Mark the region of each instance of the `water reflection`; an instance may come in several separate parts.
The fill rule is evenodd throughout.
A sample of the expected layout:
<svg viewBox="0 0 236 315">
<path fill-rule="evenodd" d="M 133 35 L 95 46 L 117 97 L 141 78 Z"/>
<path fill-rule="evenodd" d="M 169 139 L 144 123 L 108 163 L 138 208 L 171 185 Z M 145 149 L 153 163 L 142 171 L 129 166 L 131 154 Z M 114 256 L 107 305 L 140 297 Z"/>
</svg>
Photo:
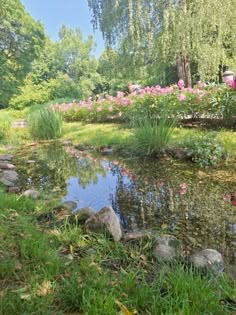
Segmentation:
<svg viewBox="0 0 236 315">
<path fill-rule="evenodd" d="M 97 210 L 110 203 L 118 215 L 125 230 L 149 229 L 157 229 L 163 232 L 173 234 L 182 239 L 187 253 L 196 248 L 202 248 L 211 247 L 219 250 L 233 261 L 236 251 L 236 208 L 223 200 L 224 194 L 228 191 L 236 190 L 235 183 L 236 178 L 232 174 L 232 165 L 228 168 L 206 171 L 200 171 L 189 166 L 172 160 L 139 162 L 121 161 L 99 157 L 77 151 L 72 148 L 65 149 L 57 145 L 50 145 L 42 147 L 33 148 L 22 151 L 18 156 L 19 172 L 25 186 L 37 188 L 43 191 L 57 192 L 65 200 L 75 200 L 78 207 L 91 206 Z M 33 158 L 37 162 L 33 164 L 26 163 Z M 219 173 L 224 175 L 219 177 Z"/>
</svg>

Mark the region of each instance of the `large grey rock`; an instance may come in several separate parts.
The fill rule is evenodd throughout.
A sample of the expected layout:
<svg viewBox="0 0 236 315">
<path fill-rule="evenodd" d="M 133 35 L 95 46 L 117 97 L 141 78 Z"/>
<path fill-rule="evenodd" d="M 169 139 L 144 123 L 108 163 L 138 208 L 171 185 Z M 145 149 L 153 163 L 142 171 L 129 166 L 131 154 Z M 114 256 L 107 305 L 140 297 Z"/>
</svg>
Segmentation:
<svg viewBox="0 0 236 315">
<path fill-rule="evenodd" d="M 3 177 L 0 177 L 0 183 L 4 185 L 4 186 L 11 187 L 15 186 L 15 183 L 11 182 Z"/>
<path fill-rule="evenodd" d="M 18 174 L 13 170 L 4 170 L 1 175 L 2 177 L 3 178 L 8 181 L 13 183 L 17 181 L 18 177 Z"/>
<path fill-rule="evenodd" d="M 157 260 L 162 261 L 169 261 L 175 259 L 179 254 L 180 248 L 180 244 L 179 240 L 175 237 L 171 235 L 163 235 L 158 237 L 157 237 L 154 243 L 153 251 L 153 255 Z"/>
<path fill-rule="evenodd" d="M 13 155 L 9 154 L 3 154 L 1 155 L 0 156 L 0 161 L 11 161 L 13 157 Z"/>
<path fill-rule="evenodd" d="M 91 232 L 101 232 L 109 234 L 113 237 L 114 241 L 118 241 L 121 239 L 122 235 L 121 227 L 119 221 L 119 220 L 111 206 L 106 206 L 94 215 L 90 217 L 90 218 L 86 220 L 85 225 L 86 231 Z"/>
<path fill-rule="evenodd" d="M 71 211 L 75 210 L 77 206 L 77 203 L 74 201 L 65 201 L 60 205 L 63 207 Z"/>
<path fill-rule="evenodd" d="M 96 213 L 94 209 L 91 207 L 82 207 L 84 208 L 79 208 L 74 210 L 72 213 L 72 214 L 76 216 L 76 220 L 79 222 L 83 223 L 89 218 Z"/>
<path fill-rule="evenodd" d="M 217 251 L 213 249 L 205 249 L 201 251 L 194 254 L 190 256 L 190 261 L 193 265 L 194 267 L 206 270 L 210 270 L 214 272 L 220 272 L 224 271 L 224 263 L 222 255 Z"/>
<path fill-rule="evenodd" d="M 35 200 L 39 198 L 40 193 L 37 191 L 33 189 L 29 189 L 25 191 L 22 193 L 23 196 L 34 199 Z"/>
</svg>

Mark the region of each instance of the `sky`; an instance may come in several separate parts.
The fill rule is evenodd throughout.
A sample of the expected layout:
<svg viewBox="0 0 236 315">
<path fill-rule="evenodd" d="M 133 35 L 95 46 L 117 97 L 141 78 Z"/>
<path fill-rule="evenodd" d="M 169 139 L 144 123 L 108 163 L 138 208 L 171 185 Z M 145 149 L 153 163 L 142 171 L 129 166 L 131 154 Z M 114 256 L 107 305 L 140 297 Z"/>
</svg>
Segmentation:
<svg viewBox="0 0 236 315">
<path fill-rule="evenodd" d="M 88 35 L 92 34 L 97 45 L 94 54 L 98 57 L 104 49 L 104 43 L 101 32 L 97 30 L 94 34 L 92 23 L 91 25 L 91 13 L 88 7 L 87 0 L 21 0 L 22 4 L 25 6 L 26 10 L 35 20 L 39 20 L 45 27 L 45 31 L 50 38 L 54 41 L 58 39 L 58 32 L 60 28 L 63 24 L 67 26 L 72 28 L 79 27 L 83 34 L 84 38 L 87 38 Z"/>
</svg>

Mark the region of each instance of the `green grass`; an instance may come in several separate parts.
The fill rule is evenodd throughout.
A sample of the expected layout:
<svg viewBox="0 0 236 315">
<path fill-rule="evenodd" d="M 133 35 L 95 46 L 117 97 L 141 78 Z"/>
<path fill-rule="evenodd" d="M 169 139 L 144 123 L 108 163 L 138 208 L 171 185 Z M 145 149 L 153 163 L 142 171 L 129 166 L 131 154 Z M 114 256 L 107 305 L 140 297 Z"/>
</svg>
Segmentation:
<svg viewBox="0 0 236 315">
<path fill-rule="evenodd" d="M 29 115 L 27 120 L 29 125 L 29 132 L 31 136 L 34 140 L 46 140 L 57 139 L 61 137 L 62 136 L 62 132 L 63 120 L 62 113 L 58 111 L 54 111 L 46 109 L 42 109 L 40 110 L 35 112 Z"/>
<path fill-rule="evenodd" d="M 115 243 L 101 235 L 85 235 L 80 226 L 76 224 L 71 225 L 67 222 L 60 227 L 52 227 L 47 229 L 44 225 L 38 225 L 35 219 L 38 214 L 49 210 L 41 201 L 36 204 L 31 200 L 1 194 L 0 235 L 1 235 L 0 254 L 0 315 L 61 314 L 116 315 L 121 311 L 115 300 L 125 305 L 130 312 L 136 309 L 138 314 L 153 315 L 197 315 L 201 314 L 230 315 L 233 311 L 223 305 L 220 300 L 227 298 L 236 299 L 236 284 L 229 281 L 226 276 L 213 277 L 205 276 L 185 266 L 177 264 L 169 265 L 161 265 L 152 259 L 152 240 L 148 239 L 129 244 Z"/>
</svg>

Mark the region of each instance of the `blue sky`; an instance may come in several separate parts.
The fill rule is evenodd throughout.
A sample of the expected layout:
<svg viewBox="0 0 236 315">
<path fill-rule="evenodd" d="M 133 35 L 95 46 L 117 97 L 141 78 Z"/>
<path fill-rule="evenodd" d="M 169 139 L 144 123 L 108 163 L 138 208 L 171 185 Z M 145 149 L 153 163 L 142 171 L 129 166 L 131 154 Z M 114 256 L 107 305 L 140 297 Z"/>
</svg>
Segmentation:
<svg viewBox="0 0 236 315">
<path fill-rule="evenodd" d="M 92 25 L 90 22 L 91 20 L 91 14 L 88 7 L 87 0 L 21 0 L 22 3 L 33 18 L 42 22 L 48 35 L 53 41 L 58 39 L 58 31 L 62 24 L 72 28 L 79 27 L 83 34 L 85 39 L 88 35 L 92 34 L 97 45 L 95 51 L 95 55 L 98 56 L 100 55 L 104 48 L 104 42 L 101 34 L 98 30 L 94 33 Z"/>
</svg>

